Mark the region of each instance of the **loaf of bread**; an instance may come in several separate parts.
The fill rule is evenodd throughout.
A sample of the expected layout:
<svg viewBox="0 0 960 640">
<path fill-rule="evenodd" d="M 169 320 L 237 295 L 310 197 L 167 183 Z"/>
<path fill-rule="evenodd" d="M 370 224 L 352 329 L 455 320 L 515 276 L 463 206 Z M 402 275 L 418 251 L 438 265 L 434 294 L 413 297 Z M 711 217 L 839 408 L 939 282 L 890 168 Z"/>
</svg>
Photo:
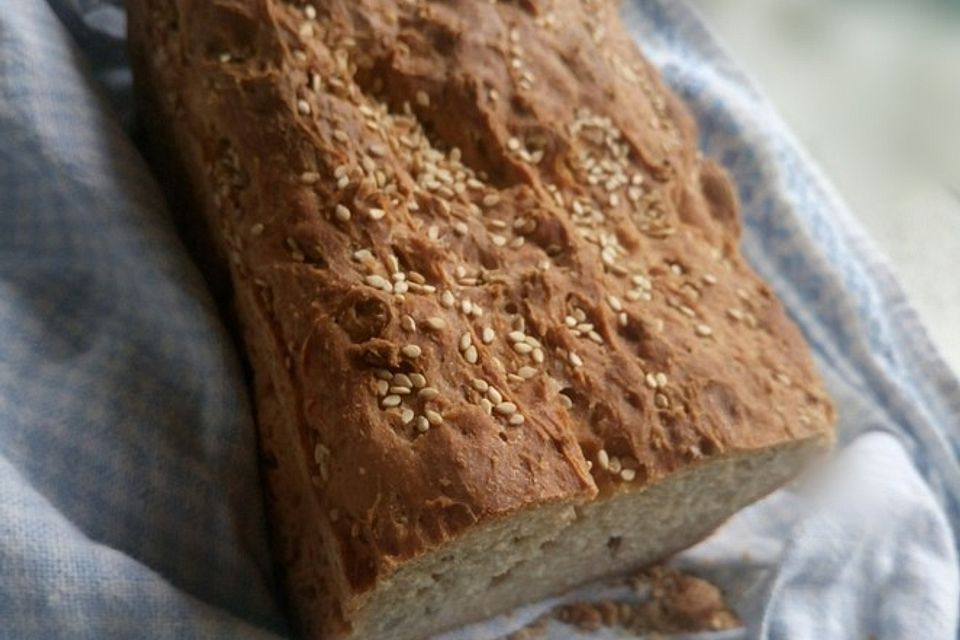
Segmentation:
<svg viewBox="0 0 960 640">
<path fill-rule="evenodd" d="M 160 174 L 198 247 L 213 279 L 224 275 L 252 377 L 278 565 L 296 623 L 308 638 L 412 640 L 662 558 L 701 540 L 738 509 L 785 483 L 833 440 L 833 413 L 802 338 L 772 294 L 738 254 L 739 221 L 734 191 L 722 170 L 698 152 L 694 122 L 621 27 L 615 0 L 189 0 L 129 0 L 130 43 L 141 110 Z"/>
</svg>

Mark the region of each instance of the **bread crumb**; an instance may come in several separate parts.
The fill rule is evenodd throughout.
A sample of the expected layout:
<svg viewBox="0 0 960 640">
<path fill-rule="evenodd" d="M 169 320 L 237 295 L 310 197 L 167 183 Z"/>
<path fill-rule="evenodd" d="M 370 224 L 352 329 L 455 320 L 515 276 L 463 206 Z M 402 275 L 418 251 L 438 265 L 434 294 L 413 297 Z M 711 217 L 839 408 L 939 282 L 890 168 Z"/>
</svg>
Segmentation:
<svg viewBox="0 0 960 640">
<path fill-rule="evenodd" d="M 542 636 L 549 620 L 553 619 L 586 632 L 593 632 L 603 628 L 617 627 L 638 634 L 668 634 L 728 630 L 742 626 L 740 619 L 725 601 L 722 593 L 717 587 L 705 580 L 666 566 L 654 566 L 627 579 L 636 591 L 649 593 L 649 597 L 641 602 L 622 602 L 609 600 L 590 602 L 577 602 L 558 606 L 526 627 L 504 638 L 504 640 L 530 640 Z"/>
</svg>

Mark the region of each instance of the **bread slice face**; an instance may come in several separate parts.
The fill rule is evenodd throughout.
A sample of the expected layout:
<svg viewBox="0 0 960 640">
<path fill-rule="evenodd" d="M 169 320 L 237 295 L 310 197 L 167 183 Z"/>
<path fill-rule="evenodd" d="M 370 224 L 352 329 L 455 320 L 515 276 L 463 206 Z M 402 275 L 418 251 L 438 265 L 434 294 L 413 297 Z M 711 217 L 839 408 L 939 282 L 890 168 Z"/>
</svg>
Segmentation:
<svg viewBox="0 0 960 640">
<path fill-rule="evenodd" d="M 782 484 L 833 439 L 833 409 L 812 366 L 806 345 L 774 296 L 740 256 L 736 194 L 721 168 L 698 153 L 694 121 L 623 31 L 613 2 L 325 0 L 306 5 L 276 0 L 130 0 L 128 25 L 140 110 L 161 176 L 213 282 L 223 281 L 251 369 L 277 556 L 294 614 L 311 638 L 418 638 L 614 572 L 652 562 L 702 538 L 738 509 Z"/>
</svg>

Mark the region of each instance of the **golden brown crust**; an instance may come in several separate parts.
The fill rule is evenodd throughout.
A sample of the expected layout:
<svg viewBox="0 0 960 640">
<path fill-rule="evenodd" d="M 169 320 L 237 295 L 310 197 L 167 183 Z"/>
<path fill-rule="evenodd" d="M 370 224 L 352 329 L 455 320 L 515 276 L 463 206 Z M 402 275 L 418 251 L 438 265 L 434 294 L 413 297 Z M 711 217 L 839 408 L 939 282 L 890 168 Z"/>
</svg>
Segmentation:
<svg viewBox="0 0 960 640">
<path fill-rule="evenodd" d="M 276 0 L 131 0 L 131 43 L 141 91 L 162 115 L 177 144 L 194 149 L 199 166 L 188 171 L 237 291 L 249 349 L 261 354 L 254 374 L 268 383 L 297 428 L 303 464 L 313 477 L 311 500 L 343 575 L 334 577 L 343 602 L 367 591 L 401 564 L 482 522 L 547 502 L 588 500 L 618 490 L 636 489 L 704 458 L 828 434 L 834 417 L 801 337 L 771 293 L 739 256 L 735 194 L 722 170 L 698 155 L 693 120 L 639 53 L 617 19 L 615 3 L 602 1 L 320 0 L 310 7 Z"/>
</svg>

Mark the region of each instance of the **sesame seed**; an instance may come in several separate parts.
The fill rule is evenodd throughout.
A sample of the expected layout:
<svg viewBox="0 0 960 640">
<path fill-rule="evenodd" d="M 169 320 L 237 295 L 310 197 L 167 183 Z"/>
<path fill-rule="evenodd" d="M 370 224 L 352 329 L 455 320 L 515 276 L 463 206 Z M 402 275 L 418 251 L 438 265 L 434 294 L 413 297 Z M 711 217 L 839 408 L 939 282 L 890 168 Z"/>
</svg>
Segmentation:
<svg viewBox="0 0 960 640">
<path fill-rule="evenodd" d="M 384 210 L 380 208 L 370 208 L 368 211 L 368 216 L 373 220 L 377 221 L 383 218 L 387 214 Z"/>
<path fill-rule="evenodd" d="M 525 332 L 515 330 L 508 333 L 508 338 L 513 342 L 524 342 L 526 338 Z"/>
<path fill-rule="evenodd" d="M 459 222 L 454 223 L 453 227 L 455 232 L 461 235 L 466 235 L 469 230 L 467 224 L 461 221 L 457 221 Z"/>
<path fill-rule="evenodd" d="M 380 379 L 388 381 L 392 380 L 393 374 L 389 371 L 385 369 L 376 369 L 375 372 L 375 376 Z"/>
<path fill-rule="evenodd" d="M 571 365 L 575 367 L 581 367 L 583 364 L 583 360 L 578 354 L 574 352 L 570 352 L 568 356 L 568 360 Z"/>
<path fill-rule="evenodd" d="M 302 183 L 307 184 L 313 184 L 318 182 L 320 175 L 315 172 L 309 171 L 301 174 L 300 179 Z"/>
<path fill-rule="evenodd" d="M 389 388 L 389 383 L 385 380 L 376 380 L 375 388 L 377 395 L 382 396 L 387 395 Z"/>
<path fill-rule="evenodd" d="M 717 278 L 711 274 L 703 274 L 702 279 L 706 284 L 713 285 L 718 282 Z"/>
<path fill-rule="evenodd" d="M 393 375 L 392 380 L 393 384 L 408 387 L 412 386 L 412 383 L 410 377 L 403 373 L 397 373 Z"/>
<path fill-rule="evenodd" d="M 381 402 L 382 406 L 385 408 L 395 407 L 401 405 L 401 396 L 393 394 L 395 395 L 389 395 L 383 398 Z"/>
<path fill-rule="evenodd" d="M 791 386 L 792 382 L 791 378 L 785 374 L 781 372 L 777 372 L 774 376 L 776 380 L 780 382 L 786 386 Z"/>
<path fill-rule="evenodd" d="M 407 386 L 391 386 L 389 389 L 389 393 L 393 394 L 402 395 L 408 395 L 411 393 L 411 389 Z"/>
<path fill-rule="evenodd" d="M 368 249 L 361 249 L 353 252 L 353 257 L 355 260 L 362 261 L 368 260 L 372 258 L 372 252 Z"/>
<path fill-rule="evenodd" d="M 520 149 L 521 145 L 520 141 L 516 137 L 512 137 L 508 139 L 507 147 L 512 151 L 516 151 Z"/>
<path fill-rule="evenodd" d="M 571 398 L 565 394 L 561 393 L 559 396 L 559 402 L 564 408 L 569 409 L 573 407 L 573 403 Z"/>
<path fill-rule="evenodd" d="M 386 155 L 387 149 L 385 145 L 377 143 L 369 145 L 368 150 L 370 154 L 376 157 L 382 157 Z"/>
<path fill-rule="evenodd" d="M 622 469 L 622 464 L 619 458 L 615 456 L 610 456 L 609 461 L 609 471 L 614 474 L 619 474 Z"/>
<path fill-rule="evenodd" d="M 661 372 L 657 372 L 655 375 L 655 379 L 658 387 L 662 388 L 666 387 L 668 383 L 668 379 L 665 373 Z"/>
<path fill-rule="evenodd" d="M 622 480 L 627 481 L 633 481 L 636 476 L 636 471 L 632 469 L 622 469 L 620 472 L 620 476 Z"/>
<path fill-rule="evenodd" d="M 418 373 L 411 373 L 409 377 L 413 387 L 418 388 L 423 388 L 426 384 L 426 378 L 422 374 Z"/>
<path fill-rule="evenodd" d="M 341 204 L 337 204 L 335 208 L 335 215 L 336 219 L 342 222 L 348 222 L 351 218 L 351 213 L 349 209 L 345 206 Z"/>
<path fill-rule="evenodd" d="M 477 362 L 478 358 L 478 354 L 477 350 L 475 346 L 471 344 L 464 353 L 464 356 L 468 363 L 473 364 Z"/>
<path fill-rule="evenodd" d="M 404 408 L 401 412 L 401 422 L 404 424 L 409 424 L 414 418 L 414 412 L 408 408 Z"/>
<path fill-rule="evenodd" d="M 393 289 L 393 285 L 388 280 L 377 274 L 373 274 L 365 277 L 365 282 L 370 286 L 381 289 L 390 293 Z"/>
<path fill-rule="evenodd" d="M 712 335 L 713 331 L 711 327 L 707 325 L 703 324 L 698 324 L 695 329 L 697 335 L 703 337 L 708 337 Z"/>
<path fill-rule="evenodd" d="M 487 396 L 495 405 L 500 404 L 503 400 L 502 395 L 499 390 L 492 386 L 487 388 Z"/>
<path fill-rule="evenodd" d="M 430 424 L 435 426 L 440 424 L 443 422 L 443 418 L 441 414 L 433 410 L 426 410 L 425 415 Z"/>
<path fill-rule="evenodd" d="M 433 387 L 425 387 L 420 389 L 418 393 L 418 397 L 426 400 L 430 400 L 434 399 L 440 395 L 439 390 Z"/>
<path fill-rule="evenodd" d="M 307 18 L 312 20 L 316 18 L 317 14 L 316 10 L 313 5 L 305 5 L 304 10 L 304 14 Z"/>
<path fill-rule="evenodd" d="M 479 378 L 475 378 L 472 380 L 472 384 L 475 389 L 481 392 L 486 392 L 489 387 L 488 383 L 483 379 Z"/>
<path fill-rule="evenodd" d="M 523 354 L 528 354 L 532 352 L 533 348 L 528 344 L 524 342 L 517 342 L 512 345 L 514 350 L 518 353 Z"/>
<path fill-rule="evenodd" d="M 522 426 L 525 422 L 525 417 L 521 414 L 517 413 L 510 416 L 508 420 L 508 424 L 512 426 Z"/>
<path fill-rule="evenodd" d="M 743 312 L 737 309 L 733 308 L 729 308 L 726 312 L 731 319 L 735 321 L 739 321 L 743 320 L 744 316 Z"/>
<path fill-rule="evenodd" d="M 448 308 L 452 308 L 455 303 L 455 299 L 451 291 L 445 290 L 441 295 L 441 302 L 444 306 Z"/>
<path fill-rule="evenodd" d="M 461 309 L 464 314 L 470 315 L 473 309 L 473 303 L 468 299 L 464 299 L 461 303 Z"/>
<path fill-rule="evenodd" d="M 250 229 L 250 233 L 254 236 L 258 236 L 262 234 L 264 230 L 264 225 L 261 223 L 257 223 L 252 225 Z"/>
<path fill-rule="evenodd" d="M 494 245 L 498 247 L 504 247 L 507 243 L 507 239 L 503 235 L 497 234 L 492 234 L 491 239 Z"/>
<path fill-rule="evenodd" d="M 496 193 L 487 193 L 482 199 L 482 204 L 486 207 L 491 207 L 497 205 L 500 201 L 500 195 Z"/>
<path fill-rule="evenodd" d="M 335 129 L 332 134 L 333 138 L 342 143 L 347 143 L 350 139 L 348 135 L 344 131 L 339 129 Z"/>
<path fill-rule="evenodd" d="M 647 373 L 644 378 L 646 385 L 652 389 L 657 389 L 658 385 L 656 377 L 654 373 Z"/>
<path fill-rule="evenodd" d="M 524 379 L 531 379 L 537 375 L 537 371 L 534 367 L 528 366 L 523 366 L 516 372 L 520 377 Z"/>
<path fill-rule="evenodd" d="M 459 340 L 459 351 L 465 351 L 472 343 L 472 337 L 469 332 L 464 332 L 461 336 Z"/>
<path fill-rule="evenodd" d="M 655 396 L 655 405 L 659 408 L 663 409 L 668 408 L 670 403 L 667 395 L 658 392 Z"/>
<path fill-rule="evenodd" d="M 613 295 L 608 295 L 607 300 L 608 304 L 613 310 L 618 312 L 623 310 L 622 304 L 619 298 Z"/>
<path fill-rule="evenodd" d="M 430 329 L 435 331 L 444 329 L 446 325 L 445 321 L 442 317 L 436 316 L 428 318 L 425 322 L 426 326 Z"/>
<path fill-rule="evenodd" d="M 500 402 L 494 406 L 494 411 L 500 414 L 505 415 L 511 415 L 515 413 L 517 409 L 516 405 L 511 402 Z"/>
<path fill-rule="evenodd" d="M 409 284 L 405 281 L 396 282 L 393 286 L 393 290 L 395 294 L 402 294 L 407 292 L 409 288 Z"/>
<path fill-rule="evenodd" d="M 422 90 L 418 90 L 415 96 L 417 104 L 423 107 L 430 107 L 430 96 L 426 92 Z"/>
<path fill-rule="evenodd" d="M 481 398 L 478 404 L 482 408 L 485 413 L 489 415 L 492 413 L 493 407 L 492 403 L 486 398 Z"/>
<path fill-rule="evenodd" d="M 409 358 L 415 359 L 420 357 L 422 353 L 422 348 L 415 344 L 408 344 L 401 348 L 401 353 L 405 356 Z"/>
<path fill-rule="evenodd" d="M 309 115 L 311 112 L 311 108 L 309 104 L 306 100 L 301 99 L 297 101 L 297 108 L 298 112 L 302 115 Z"/>
<path fill-rule="evenodd" d="M 401 317 L 400 322 L 401 326 L 404 330 L 412 332 L 416 331 L 416 322 L 410 315 L 405 315 Z"/>
<path fill-rule="evenodd" d="M 495 338 L 495 333 L 493 329 L 489 327 L 484 327 L 482 331 L 482 340 L 484 344 L 488 344 L 492 343 Z"/>
<path fill-rule="evenodd" d="M 598 344 L 602 344 L 605 342 L 600 334 L 595 331 L 591 330 L 588 334 L 589 339 Z"/>
<path fill-rule="evenodd" d="M 419 432 L 423 433 L 429 430 L 430 424 L 427 418 L 423 416 L 418 416 L 417 421 L 417 428 Z"/>
<path fill-rule="evenodd" d="M 544 362 L 545 358 L 543 350 L 539 348 L 535 348 L 532 353 L 532 357 L 535 363 L 540 364 Z"/>
<path fill-rule="evenodd" d="M 608 469 L 610 460 L 608 454 L 605 449 L 600 449 L 597 454 L 597 462 L 601 469 Z"/>
</svg>

